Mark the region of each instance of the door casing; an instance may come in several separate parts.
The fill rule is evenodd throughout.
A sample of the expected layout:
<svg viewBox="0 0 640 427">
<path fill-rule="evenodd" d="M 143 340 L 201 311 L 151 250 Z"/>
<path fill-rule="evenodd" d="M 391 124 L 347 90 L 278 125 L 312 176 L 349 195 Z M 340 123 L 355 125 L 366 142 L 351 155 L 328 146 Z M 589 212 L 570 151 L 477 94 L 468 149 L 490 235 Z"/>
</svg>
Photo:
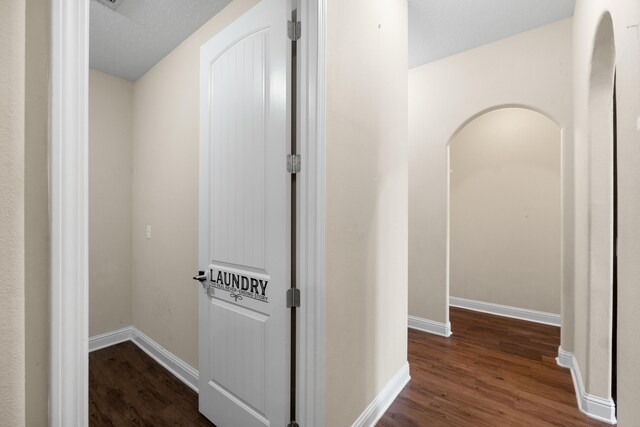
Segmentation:
<svg viewBox="0 0 640 427">
<path fill-rule="evenodd" d="M 50 222 L 51 230 L 50 253 L 50 339 L 49 424 L 53 427 L 88 426 L 88 290 L 88 73 L 89 1 L 51 0 L 50 140 L 49 145 Z M 298 422 L 308 427 L 324 425 L 324 308 L 325 122 L 325 46 L 326 0 L 293 1 L 290 5 L 298 7 L 303 32 L 298 46 L 299 138 L 303 169 L 298 177 L 299 249 L 298 281 L 302 294 L 298 333 Z"/>
</svg>

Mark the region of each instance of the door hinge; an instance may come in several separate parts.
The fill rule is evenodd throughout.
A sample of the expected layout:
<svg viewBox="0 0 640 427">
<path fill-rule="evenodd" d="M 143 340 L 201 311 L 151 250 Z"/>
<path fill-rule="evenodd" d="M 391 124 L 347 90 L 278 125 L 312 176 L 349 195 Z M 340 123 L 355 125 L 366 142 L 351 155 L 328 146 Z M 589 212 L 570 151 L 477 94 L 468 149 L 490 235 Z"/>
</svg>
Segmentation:
<svg viewBox="0 0 640 427">
<path fill-rule="evenodd" d="M 290 308 L 294 307 L 299 308 L 301 304 L 300 301 L 301 301 L 301 297 L 300 290 L 297 288 L 291 288 L 286 291 L 286 304 L 287 308 Z"/>
<path fill-rule="evenodd" d="M 289 20 L 288 23 L 288 37 L 294 42 L 300 39 L 301 35 L 301 22 L 299 21 L 293 21 Z"/>
<path fill-rule="evenodd" d="M 301 170 L 301 159 L 300 155 L 293 155 L 289 154 L 288 156 L 287 154 L 287 171 L 292 174 L 299 173 Z"/>
</svg>

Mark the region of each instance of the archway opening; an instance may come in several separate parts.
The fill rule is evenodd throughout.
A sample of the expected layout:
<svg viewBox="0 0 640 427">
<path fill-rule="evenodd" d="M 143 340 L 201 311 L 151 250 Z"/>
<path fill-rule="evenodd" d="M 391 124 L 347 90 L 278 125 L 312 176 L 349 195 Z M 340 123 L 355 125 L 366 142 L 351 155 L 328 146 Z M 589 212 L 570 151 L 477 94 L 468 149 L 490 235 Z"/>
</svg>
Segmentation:
<svg viewBox="0 0 640 427">
<path fill-rule="evenodd" d="M 575 337 L 580 345 L 576 346 L 576 356 L 581 367 L 586 393 L 597 396 L 609 401 L 604 407 L 602 418 L 615 420 L 615 364 L 616 328 L 615 313 L 617 273 L 616 264 L 616 173 L 615 73 L 616 65 L 616 54 L 613 24 L 610 13 L 604 13 L 598 25 L 594 40 L 589 79 L 588 120 L 588 149 L 588 158 L 586 165 L 585 183 L 587 187 L 588 201 L 586 208 L 588 213 L 586 237 L 581 249 L 585 255 L 588 276 L 587 285 L 577 283 L 576 306 L 576 323 L 582 325 Z"/>
<path fill-rule="evenodd" d="M 450 210 L 449 221 L 449 289 L 451 306 L 468 308 L 560 326 L 562 279 L 562 221 L 561 200 L 562 168 L 561 162 L 562 130 L 556 123 L 541 113 L 523 107 L 504 107 L 485 112 L 464 125 L 451 139 L 449 147 L 450 172 L 449 185 Z M 555 351 L 559 338 L 559 330 L 557 337 L 550 341 L 550 351 Z"/>
</svg>

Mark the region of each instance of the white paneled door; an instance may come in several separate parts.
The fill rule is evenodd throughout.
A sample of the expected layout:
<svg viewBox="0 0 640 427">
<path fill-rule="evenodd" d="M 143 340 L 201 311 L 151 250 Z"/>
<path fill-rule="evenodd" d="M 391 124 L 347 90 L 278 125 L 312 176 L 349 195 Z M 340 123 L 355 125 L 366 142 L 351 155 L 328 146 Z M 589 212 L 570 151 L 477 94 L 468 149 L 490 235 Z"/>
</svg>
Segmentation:
<svg viewBox="0 0 640 427">
<path fill-rule="evenodd" d="M 205 272 L 199 298 L 199 373 L 199 410 L 218 427 L 285 426 L 289 420 L 289 327 L 285 296 L 290 284 L 290 176 L 285 165 L 288 152 L 287 90 L 288 68 L 287 7 L 286 0 L 263 0 L 201 47 L 200 237 L 199 258 L 200 269 Z"/>
</svg>

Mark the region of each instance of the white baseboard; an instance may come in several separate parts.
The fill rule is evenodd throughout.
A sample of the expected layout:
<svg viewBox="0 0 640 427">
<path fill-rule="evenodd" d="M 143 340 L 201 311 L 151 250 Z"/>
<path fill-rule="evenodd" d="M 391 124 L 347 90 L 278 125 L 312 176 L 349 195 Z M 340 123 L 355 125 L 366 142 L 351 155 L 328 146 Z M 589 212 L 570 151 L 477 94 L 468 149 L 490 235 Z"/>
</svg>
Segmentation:
<svg viewBox="0 0 640 427">
<path fill-rule="evenodd" d="M 125 328 L 92 337 L 89 340 L 89 351 L 95 351 L 113 345 L 130 340 L 162 366 L 193 390 L 198 392 L 199 371 L 188 364 L 173 354 L 149 337 L 135 327 L 130 326 Z"/>
<path fill-rule="evenodd" d="M 393 376 L 376 397 L 368 406 L 365 410 L 352 425 L 352 427 L 374 427 L 403 389 L 410 380 L 409 363 L 405 362 L 399 371 Z"/>
<path fill-rule="evenodd" d="M 570 369 L 574 386 L 578 407 L 583 413 L 591 418 L 610 424 L 616 424 L 615 408 L 615 404 L 611 398 L 607 399 L 589 394 L 585 391 L 579 367 L 577 360 L 573 354 L 564 350 L 559 347 L 557 362 L 559 366 Z"/>
<path fill-rule="evenodd" d="M 557 314 L 509 306 L 456 297 L 450 297 L 450 306 L 501 316 L 560 327 L 561 325 L 561 316 Z"/>
<path fill-rule="evenodd" d="M 433 321 L 410 315 L 408 317 L 408 328 L 414 329 L 433 334 L 441 336 L 448 337 L 452 335 L 451 326 L 450 322 L 445 323 Z"/>
<path fill-rule="evenodd" d="M 98 350 L 117 344 L 127 341 L 131 340 L 133 327 L 129 326 L 120 329 L 90 337 L 89 342 L 89 352 L 92 352 Z"/>
<path fill-rule="evenodd" d="M 132 342 L 134 343 L 179 379 L 196 392 L 198 392 L 199 382 L 199 372 L 181 359 L 176 356 L 137 329 L 133 328 Z"/>
<path fill-rule="evenodd" d="M 558 347 L 558 357 L 556 358 L 557 364 L 561 367 L 565 368 L 570 369 L 573 367 L 573 354 L 562 349 L 562 347 Z"/>
</svg>

